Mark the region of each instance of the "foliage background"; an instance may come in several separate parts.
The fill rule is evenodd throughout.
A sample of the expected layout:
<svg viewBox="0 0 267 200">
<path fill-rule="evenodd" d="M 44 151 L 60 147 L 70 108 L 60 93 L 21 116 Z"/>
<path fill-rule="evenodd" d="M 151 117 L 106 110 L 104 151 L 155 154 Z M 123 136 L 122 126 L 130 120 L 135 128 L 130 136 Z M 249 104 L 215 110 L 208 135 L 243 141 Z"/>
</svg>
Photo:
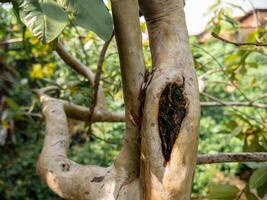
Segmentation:
<svg viewBox="0 0 267 200">
<path fill-rule="evenodd" d="M 12 10 L 0 4 L 0 99 L 0 113 L 1 117 L 0 132 L 0 199 L 59 199 L 42 182 L 36 172 L 35 166 L 43 141 L 45 128 L 39 102 L 34 90 L 50 85 L 56 85 L 60 87 L 60 93 L 52 95 L 89 107 L 92 90 L 89 83 L 82 77 L 78 75 L 65 64 L 53 50 L 53 45 L 44 45 L 27 30 L 16 18 Z M 230 101 L 250 101 L 267 94 L 267 52 L 265 47 L 246 46 L 239 48 L 211 38 L 200 44 L 198 37 L 191 37 L 190 40 L 200 83 L 204 84 L 204 92 L 221 100 Z M 267 116 L 266 109 L 257 109 L 249 107 L 203 107 L 201 113 L 201 120 L 199 153 L 204 154 L 222 152 L 258 152 L 267 151 Z M 201 197 L 211 199 L 237 199 L 240 194 L 250 200 L 259 198 L 250 192 L 249 188 L 258 188 L 258 195 L 263 197 L 267 192 L 267 171 L 265 163 L 242 163 L 240 164 L 220 164 L 197 166 L 193 187 L 193 198 Z M 93 135 L 87 142 L 85 136 L 87 124 L 74 121 L 70 121 L 70 130 L 73 135 L 69 155 L 74 160 L 80 163 L 107 166 L 111 163 L 121 147 L 123 139 L 124 123 L 98 123 L 93 126 Z M 91 69 L 95 70 L 99 54 L 103 41 L 91 32 L 70 25 L 65 28 L 59 39 L 65 42 L 68 50 Z M 118 56 L 114 40 L 108 51 L 104 65 L 101 83 L 104 89 L 110 110 L 117 111 L 123 111 L 123 101 Z M 219 1 L 209 9 L 214 15 L 207 27 L 207 33 L 212 31 L 218 34 L 230 34 L 235 35 L 239 29 L 239 23 L 232 15 L 232 7 L 221 7 Z M 249 42 L 261 41 L 267 42 L 266 25 L 248 34 L 245 40 Z M 144 50 L 147 68 L 151 68 L 151 61 L 145 23 L 142 22 L 141 27 L 144 37 Z M 200 96 L 202 101 L 212 101 L 205 94 Z M 261 98 L 257 102 L 267 104 L 267 98 Z M 3 42 L 12 39 L 19 40 L 8 44 Z M 261 177 L 261 182 L 254 181 L 257 176 Z M 254 179 L 250 178 L 254 172 Z"/>
</svg>

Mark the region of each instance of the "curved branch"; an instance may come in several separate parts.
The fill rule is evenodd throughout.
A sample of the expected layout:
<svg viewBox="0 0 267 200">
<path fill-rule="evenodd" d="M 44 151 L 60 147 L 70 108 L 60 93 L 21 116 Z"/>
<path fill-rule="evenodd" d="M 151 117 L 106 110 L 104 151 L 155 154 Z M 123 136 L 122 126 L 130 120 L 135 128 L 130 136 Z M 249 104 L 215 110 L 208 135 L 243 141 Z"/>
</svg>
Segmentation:
<svg viewBox="0 0 267 200">
<path fill-rule="evenodd" d="M 253 153 L 223 153 L 215 154 L 199 155 L 197 159 L 197 163 L 198 165 L 205 164 L 224 163 L 231 162 L 266 162 L 267 160 L 267 152 L 255 152 Z"/>
<path fill-rule="evenodd" d="M 89 128 L 87 133 L 88 137 L 92 132 L 92 119 L 95 108 L 97 105 L 98 97 L 98 93 L 100 85 L 100 81 L 101 77 L 102 69 L 105 57 L 107 49 L 108 49 L 109 45 L 113 38 L 113 33 L 111 37 L 108 41 L 107 40 L 104 44 L 101 50 L 101 51 L 98 62 L 97 67 L 96 75 L 95 76 L 94 85 L 93 96 L 92 103 L 90 107 L 90 111 L 88 120 L 89 124 Z"/>
<path fill-rule="evenodd" d="M 69 143 L 69 133 L 66 113 L 72 116 L 77 114 L 75 111 L 74 114 L 72 108 L 78 109 L 74 106 L 65 101 L 54 99 L 42 93 L 39 93 L 43 108 L 43 112 L 46 120 L 46 131 L 44 145 L 38 161 L 37 170 L 43 179 L 54 192 L 64 199 L 76 200 L 83 199 L 129 199 L 135 195 L 139 196 L 139 187 L 137 179 L 133 180 L 130 184 L 125 186 L 123 192 L 124 193 L 122 198 L 117 198 L 116 186 L 118 181 L 120 181 L 120 177 L 127 176 L 117 171 L 113 164 L 107 168 L 100 167 L 91 165 L 83 166 L 76 163 L 67 158 L 67 150 Z M 87 109 L 86 114 L 90 113 Z"/>
<path fill-rule="evenodd" d="M 98 190 L 113 190 L 113 184 L 105 184 L 102 188 L 99 184 L 92 182 L 97 178 L 101 177 L 101 181 L 104 183 L 114 180 L 114 173 L 109 173 L 113 168 L 103 168 L 95 166 L 83 166 L 76 163 L 67 158 L 67 150 L 69 143 L 69 138 L 67 118 L 65 111 L 64 102 L 52 98 L 42 94 L 40 97 L 43 107 L 43 111 L 46 121 L 46 130 L 45 139 L 42 151 L 39 157 L 37 167 L 38 172 L 51 189 L 61 197 L 65 199 L 98 199 L 104 194 L 99 194 Z M 106 194 L 106 197 L 110 197 L 112 194 Z"/>
<path fill-rule="evenodd" d="M 57 47 L 56 50 L 58 54 L 67 65 L 68 65 L 78 73 L 88 79 L 91 85 L 94 86 L 95 75 L 87 66 L 83 64 L 74 57 L 69 53 L 66 51 L 63 44 L 59 42 Z M 97 106 L 98 106 L 104 109 L 105 107 L 106 109 L 106 105 L 104 92 L 102 88 L 99 88 L 98 93 L 98 99 Z"/>
<path fill-rule="evenodd" d="M 85 65 L 83 64 L 74 57 L 69 53 L 66 50 L 64 46 L 60 41 L 57 46 L 56 51 L 60 57 L 61 57 L 63 61 L 78 73 L 88 79 L 92 85 L 94 84 L 94 80 L 95 76 L 93 72 Z"/>
</svg>

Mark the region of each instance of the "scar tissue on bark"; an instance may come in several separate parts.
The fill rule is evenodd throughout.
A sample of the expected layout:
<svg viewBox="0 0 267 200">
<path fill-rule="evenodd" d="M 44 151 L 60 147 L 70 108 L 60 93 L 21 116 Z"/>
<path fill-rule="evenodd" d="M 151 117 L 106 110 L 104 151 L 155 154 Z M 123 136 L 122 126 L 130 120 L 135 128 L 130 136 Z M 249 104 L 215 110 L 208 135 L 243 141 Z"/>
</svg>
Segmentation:
<svg viewBox="0 0 267 200">
<path fill-rule="evenodd" d="M 93 182 L 102 182 L 104 180 L 105 176 L 101 176 L 99 177 L 95 177 L 90 181 Z"/>
<path fill-rule="evenodd" d="M 159 131 L 162 144 L 162 151 L 165 161 L 169 161 L 170 159 L 170 155 L 174 144 L 179 133 L 182 122 L 186 114 L 186 101 L 183 93 L 184 89 L 184 85 L 180 86 L 175 83 L 169 83 L 163 91 L 160 98 L 159 105 L 159 118 L 158 116 Z"/>
</svg>

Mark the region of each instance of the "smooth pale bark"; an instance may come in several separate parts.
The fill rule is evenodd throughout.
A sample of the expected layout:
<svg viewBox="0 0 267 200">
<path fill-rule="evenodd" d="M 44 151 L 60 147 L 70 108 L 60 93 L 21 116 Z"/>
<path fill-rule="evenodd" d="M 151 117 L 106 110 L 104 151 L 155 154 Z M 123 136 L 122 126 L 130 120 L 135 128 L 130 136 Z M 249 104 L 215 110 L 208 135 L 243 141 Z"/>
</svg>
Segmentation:
<svg viewBox="0 0 267 200">
<path fill-rule="evenodd" d="M 114 164 L 120 175 L 128 177 L 127 180 L 122 179 L 122 184 L 117 187 L 121 189 L 123 185 L 126 185 L 139 176 L 140 152 L 140 100 L 139 102 L 140 89 L 144 79 L 145 70 L 142 46 L 142 41 L 139 20 L 139 8 L 137 0 L 112 0 L 112 8 L 116 39 L 119 53 L 124 96 L 126 131 L 124 144 L 122 149 Z"/>
<path fill-rule="evenodd" d="M 147 22 L 154 70 L 147 80 L 151 81 L 145 81 L 145 71 L 140 28 L 139 23 L 139 8 L 137 0 L 112 0 L 112 7 L 117 45 L 119 51 L 125 106 L 126 131 L 124 144 L 120 153 L 112 166 L 105 168 L 94 166 L 82 166 L 68 159 L 66 155 L 66 150 L 68 146 L 68 135 L 67 116 L 82 119 L 89 111 L 81 112 L 80 116 L 76 111 L 82 108 L 40 94 L 46 120 L 47 128 L 44 146 L 38 162 L 38 171 L 51 189 L 65 199 L 89 199 L 96 200 L 100 199 L 111 200 L 115 199 L 132 200 L 153 200 L 162 199 L 167 200 L 178 199 L 185 200 L 190 199 L 191 186 L 196 159 L 199 121 L 199 98 L 197 82 L 185 22 L 182 0 L 168 0 L 164 1 L 152 0 L 139 0 Z M 179 88 L 186 112 L 182 120 L 176 125 L 180 127 L 177 138 L 170 154 L 170 160 L 166 161 L 163 155 L 159 119 L 159 105 L 163 91 L 169 84 L 173 84 Z"/>
<path fill-rule="evenodd" d="M 184 4 L 183 0 L 168 0 L 164 1 L 152 0 L 139 0 L 144 15 L 147 23 L 154 71 L 152 80 L 146 91 L 146 96 L 142 128 L 142 136 L 141 155 L 142 163 L 141 171 L 143 199 L 157 200 L 158 199 L 181 199 L 185 200 L 190 199 L 191 187 L 196 160 L 197 153 L 199 121 L 200 110 L 198 86 L 186 27 L 183 8 Z M 172 149 L 170 160 L 166 162 L 162 154 L 161 142 L 159 131 L 159 125 L 158 121 L 159 117 L 159 103 L 162 92 L 169 83 L 173 83 L 184 87 L 183 93 L 186 103 L 186 114 L 182 122 L 178 136 Z"/>
<path fill-rule="evenodd" d="M 70 104 L 60 100 L 53 99 L 43 94 L 40 95 L 43 106 L 43 112 L 45 115 L 47 128 L 44 146 L 38 162 L 38 170 L 40 174 L 52 190 L 62 197 L 68 199 L 89 199 L 96 200 L 100 199 L 111 200 L 116 199 L 139 200 L 139 183 L 138 179 L 139 175 L 140 155 L 140 130 L 139 113 L 140 103 L 138 99 L 145 72 L 141 35 L 139 24 L 139 8 L 137 0 L 127 0 L 123 1 L 113 1 L 112 5 L 115 28 L 115 34 L 118 46 L 120 57 L 122 75 L 125 106 L 125 115 L 126 127 L 125 142 L 119 155 L 112 166 L 108 168 L 103 168 L 95 166 L 82 166 L 68 159 L 66 155 L 66 149 L 68 145 L 68 130 L 66 114 L 70 117 L 78 119 L 84 119 L 89 112 L 81 107 Z M 103 112 L 98 113 L 94 113 L 93 119 L 96 121 L 103 117 Z"/>
<path fill-rule="evenodd" d="M 134 200 L 139 193 L 139 187 L 138 182 L 136 179 L 129 182 L 123 182 L 124 184 L 119 191 L 116 189 L 121 180 L 127 180 L 128 177 L 118 173 L 119 171 L 112 165 L 106 168 L 97 166 L 90 165 L 84 166 L 74 162 L 67 158 L 67 150 L 69 142 L 68 128 L 66 112 L 68 109 L 68 105 L 63 101 L 51 98 L 41 93 L 40 97 L 43 107 L 43 111 L 46 121 L 46 134 L 43 148 L 38 160 L 37 169 L 40 175 L 50 188 L 61 197 L 65 199 L 81 200 L 112 200 L 116 199 L 123 200 L 125 199 Z"/>
</svg>

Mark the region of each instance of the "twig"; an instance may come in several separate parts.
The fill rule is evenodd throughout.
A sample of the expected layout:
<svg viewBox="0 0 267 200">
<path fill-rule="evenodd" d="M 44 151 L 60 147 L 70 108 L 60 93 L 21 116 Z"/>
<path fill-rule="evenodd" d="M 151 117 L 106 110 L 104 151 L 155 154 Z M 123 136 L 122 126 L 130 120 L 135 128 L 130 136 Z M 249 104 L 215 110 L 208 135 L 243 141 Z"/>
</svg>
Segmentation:
<svg viewBox="0 0 267 200">
<path fill-rule="evenodd" d="M 210 99 L 211 99 L 220 104 L 227 106 L 227 104 L 225 104 L 225 102 L 215 97 L 204 92 L 201 92 L 200 94 Z M 256 121 L 258 123 L 260 123 L 258 120 L 250 116 L 234 107 L 230 107 L 231 109 L 237 112 L 238 112 L 243 115 L 249 119 Z M 248 122 L 251 126 L 252 126 L 250 122 Z"/>
<path fill-rule="evenodd" d="M 213 102 L 201 102 L 201 106 L 204 107 L 214 107 L 231 106 L 248 107 L 252 107 L 256 108 L 267 109 L 267 104 L 263 104 L 251 102 L 229 102 L 223 101 L 217 102 L 219 101 L 215 101 Z"/>
<path fill-rule="evenodd" d="M 92 85 L 94 84 L 94 80 L 95 76 L 93 72 L 85 65 L 83 64 L 69 53 L 66 50 L 64 46 L 60 41 L 57 46 L 56 51 L 60 57 L 61 57 L 64 62 L 81 75 L 88 79 Z"/>
<path fill-rule="evenodd" d="M 225 71 L 224 67 L 222 65 L 215 56 L 208 51 L 204 48 L 198 45 L 192 45 L 200 49 L 212 58 L 217 65 L 218 65 L 221 70 L 221 71 L 225 77 L 226 78 L 228 78 L 228 76 L 226 72 Z M 231 80 L 229 80 L 233 87 L 234 86 L 246 100 L 250 101 L 250 100 L 240 88 Z"/>
<path fill-rule="evenodd" d="M 214 69 L 207 71 L 203 74 L 198 77 L 201 79 L 202 79 L 207 76 L 217 72 L 221 72 L 221 69 L 219 68 L 215 68 L 217 69 Z"/>
<path fill-rule="evenodd" d="M 223 38 L 215 33 L 213 32 L 210 34 L 215 38 L 224 42 L 227 43 L 234 45 L 238 47 L 243 46 L 267 46 L 267 43 L 257 42 L 251 43 L 247 42 L 243 42 L 239 43 L 227 40 L 228 39 Z"/>
<path fill-rule="evenodd" d="M 104 142 L 108 144 L 114 145 L 118 145 L 108 140 L 102 138 L 92 133 L 91 134 L 92 136 L 99 140 Z"/>
<path fill-rule="evenodd" d="M 113 33 L 110 39 L 104 43 L 104 44 L 101 51 L 98 62 L 97 69 L 94 81 L 93 96 L 92 103 L 90 107 L 90 112 L 88 120 L 89 126 L 89 128 L 87 133 L 88 137 L 92 132 L 92 126 L 91 128 L 92 122 L 92 118 L 97 102 L 98 92 L 101 75 L 103 65 L 105 57 L 106 52 L 111 41 L 113 39 L 114 33 Z"/>
<path fill-rule="evenodd" d="M 260 96 L 255 98 L 256 99 L 251 100 L 252 104 L 253 103 L 260 100 L 264 98 L 267 98 L 267 93 L 264 94 Z"/>
<path fill-rule="evenodd" d="M 247 185 L 244 185 L 246 186 L 242 188 L 239 193 L 235 200 L 240 200 L 247 187 Z"/>
<path fill-rule="evenodd" d="M 58 54 L 62 59 L 64 62 L 81 75 L 88 79 L 91 85 L 93 86 L 95 85 L 94 81 L 95 79 L 95 75 L 87 66 L 83 64 L 69 53 L 66 51 L 62 43 L 58 43 L 57 49 L 56 50 Z M 102 106 L 103 109 L 106 109 L 106 104 L 104 92 L 102 88 L 100 87 L 98 91 L 98 99 L 97 104 Z"/>
<path fill-rule="evenodd" d="M 0 46 L 5 45 L 7 45 L 16 43 L 20 43 L 24 40 L 21 38 L 13 38 L 11 39 L 7 39 L 3 41 L 0 42 Z"/>
<path fill-rule="evenodd" d="M 249 3 L 251 5 L 253 14 L 256 20 L 256 27 L 258 31 L 260 24 L 259 16 L 253 3 L 251 0 L 247 0 Z"/>
<path fill-rule="evenodd" d="M 197 163 L 198 165 L 205 164 L 222 163 L 235 162 L 266 162 L 267 160 L 267 152 L 254 152 L 252 153 L 223 153 L 215 154 L 199 155 L 197 159 Z"/>
<path fill-rule="evenodd" d="M 89 56 L 85 48 L 84 47 L 83 41 L 82 41 L 80 32 L 79 31 L 77 27 L 73 22 L 72 24 L 75 31 L 78 36 L 78 38 L 81 48 L 86 59 L 85 60 L 86 65 L 89 65 Z"/>
<path fill-rule="evenodd" d="M 222 72 L 225 78 L 228 78 L 228 76 L 220 62 L 218 61 L 216 57 L 204 48 L 198 45 L 192 45 L 200 49 L 212 58 L 217 65 L 218 65 Z M 246 95 L 234 81 L 230 80 L 229 80 L 232 85 L 233 86 L 237 89 L 242 96 L 248 101 L 251 102 L 251 101 Z M 249 119 L 251 119 L 251 117 L 250 117 L 245 113 L 244 113 L 237 109 L 233 108 L 232 109 L 240 113 L 245 116 Z M 260 117 L 262 122 L 264 122 L 265 121 L 263 116 L 262 116 L 260 112 L 257 111 L 257 112 Z M 255 120 L 257 122 L 259 121 L 255 119 L 252 120 Z"/>
</svg>

